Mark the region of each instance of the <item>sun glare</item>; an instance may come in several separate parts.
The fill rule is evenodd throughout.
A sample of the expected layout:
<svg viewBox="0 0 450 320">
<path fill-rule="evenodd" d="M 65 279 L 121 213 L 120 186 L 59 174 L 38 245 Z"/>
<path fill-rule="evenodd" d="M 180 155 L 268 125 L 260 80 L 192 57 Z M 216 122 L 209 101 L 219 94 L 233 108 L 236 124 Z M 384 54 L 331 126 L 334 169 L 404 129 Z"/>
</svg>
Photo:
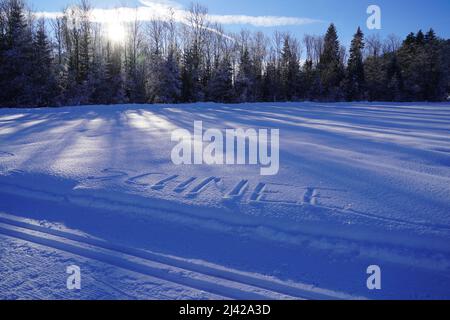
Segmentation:
<svg viewBox="0 0 450 320">
<path fill-rule="evenodd" d="M 115 43 L 122 43 L 125 41 L 126 37 L 126 31 L 124 25 L 119 22 L 111 22 L 106 25 L 107 31 L 107 35 L 109 40 Z"/>
</svg>

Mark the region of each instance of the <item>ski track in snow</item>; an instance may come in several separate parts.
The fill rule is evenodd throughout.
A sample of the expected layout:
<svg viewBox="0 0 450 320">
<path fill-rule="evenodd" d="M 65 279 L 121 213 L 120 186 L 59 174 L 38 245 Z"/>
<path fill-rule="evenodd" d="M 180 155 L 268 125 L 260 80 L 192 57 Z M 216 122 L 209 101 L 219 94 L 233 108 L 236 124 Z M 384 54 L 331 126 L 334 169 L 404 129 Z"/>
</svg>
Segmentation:
<svg viewBox="0 0 450 320">
<path fill-rule="evenodd" d="M 85 258 L 73 253 L 38 244 L 29 240 L 22 240 L 16 237 L 6 236 L 0 233 L 0 239 L 6 246 L 2 251 L 3 257 L 0 266 L 2 277 L 0 284 L 1 298 L 10 300 L 21 299 L 54 299 L 58 300 L 69 299 L 114 299 L 129 299 L 133 300 L 140 299 L 207 299 L 224 300 L 226 297 L 209 293 L 205 291 L 174 283 L 145 274 L 120 268 L 110 264 L 94 259 Z M 66 287 L 66 268 L 69 264 L 82 266 L 82 291 L 69 291 Z"/>
<path fill-rule="evenodd" d="M 56 109 L 16 109 L 0 110 L 0 200 L 7 201 L 10 196 L 27 197 L 31 202 L 48 201 L 90 210 L 101 209 L 131 219 L 142 217 L 224 233 L 236 238 L 273 241 L 302 248 L 305 243 L 316 252 L 332 250 L 340 262 L 350 256 L 354 259 L 376 259 L 380 262 L 393 263 L 437 277 L 450 277 L 450 104 L 418 104 L 358 103 L 349 104 L 287 103 L 233 105 L 205 104 L 173 106 L 94 106 Z M 194 263 L 184 259 L 150 252 L 45 227 L 0 214 L 0 234 L 90 259 L 145 276 L 157 278 L 191 290 L 225 298 L 257 299 L 276 298 L 351 298 L 356 296 L 342 293 L 340 288 L 322 289 L 296 281 L 288 283 L 260 275 Z M 256 166 L 173 166 L 170 160 L 172 130 L 182 128 L 192 131 L 194 121 L 204 120 L 204 128 L 279 128 L 281 133 L 280 174 L 274 177 L 261 177 Z"/>
<path fill-rule="evenodd" d="M 27 223 L 2 216 L 0 220 L 0 234 L 46 246 L 106 263 L 125 269 L 203 291 L 222 296 L 226 298 L 254 300 L 263 299 L 347 299 L 351 297 L 342 293 L 324 290 L 301 284 L 287 284 L 280 281 L 265 279 L 261 276 L 247 274 L 224 269 L 215 269 L 209 266 L 197 264 L 172 257 L 155 254 L 150 252 L 107 243 L 107 242 L 57 230 L 42 227 L 38 225 Z"/>
</svg>

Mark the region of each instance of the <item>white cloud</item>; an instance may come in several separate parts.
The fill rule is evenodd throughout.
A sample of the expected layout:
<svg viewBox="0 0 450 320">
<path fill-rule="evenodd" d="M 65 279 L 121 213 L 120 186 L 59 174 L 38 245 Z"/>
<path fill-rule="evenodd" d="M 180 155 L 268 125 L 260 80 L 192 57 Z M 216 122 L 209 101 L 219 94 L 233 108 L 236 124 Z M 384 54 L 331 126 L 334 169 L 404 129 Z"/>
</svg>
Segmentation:
<svg viewBox="0 0 450 320">
<path fill-rule="evenodd" d="M 181 9 L 183 8 L 181 4 L 175 1 L 171 0 L 139 0 L 140 3 L 145 6 L 149 6 L 149 7 L 156 4 L 157 5 L 161 5 L 172 8 L 177 9 Z"/>
<path fill-rule="evenodd" d="M 149 21 L 153 19 L 158 19 L 165 20 L 171 11 L 175 20 L 179 22 L 185 22 L 188 12 L 180 4 L 175 1 L 169 0 L 140 0 L 141 6 L 134 8 L 123 7 L 112 9 L 102 9 L 96 8 L 92 10 L 92 21 L 100 23 L 123 22 L 133 22 L 136 18 L 140 21 Z M 220 15 L 212 14 L 207 16 L 210 22 L 216 22 L 225 25 L 248 25 L 260 27 L 295 26 L 317 23 L 321 21 L 315 19 L 294 17 L 272 16 L 229 15 Z M 37 12 L 36 16 L 52 19 L 61 16 L 61 12 Z"/>
</svg>

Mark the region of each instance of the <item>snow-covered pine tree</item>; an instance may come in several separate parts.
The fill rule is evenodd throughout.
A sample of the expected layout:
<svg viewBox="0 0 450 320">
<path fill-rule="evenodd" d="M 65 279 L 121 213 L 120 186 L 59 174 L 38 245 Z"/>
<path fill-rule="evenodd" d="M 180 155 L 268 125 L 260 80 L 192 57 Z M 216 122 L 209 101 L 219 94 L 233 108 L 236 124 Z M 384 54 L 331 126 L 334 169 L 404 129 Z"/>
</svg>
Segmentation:
<svg viewBox="0 0 450 320">
<path fill-rule="evenodd" d="M 235 84 L 238 101 L 243 102 L 250 102 L 255 100 L 255 76 L 253 72 L 253 67 L 248 48 L 244 48 L 241 52 L 239 65 Z"/>
<path fill-rule="evenodd" d="M 79 27 L 80 35 L 78 42 L 79 46 L 77 50 L 79 55 L 79 68 L 78 72 L 79 78 L 79 83 L 86 82 L 89 76 L 93 54 L 92 41 L 92 33 L 90 17 L 91 7 L 88 0 L 81 0 L 79 7 L 78 22 Z"/>
<path fill-rule="evenodd" d="M 31 17 L 22 0 L 0 0 L 0 106 L 10 106 L 99 104 L 125 101 L 133 103 L 158 102 L 195 102 L 207 99 L 228 100 L 229 94 L 220 95 L 216 92 L 229 91 L 229 69 L 224 60 L 228 56 L 235 101 L 243 102 L 266 101 L 283 101 L 299 99 L 324 100 L 355 100 L 360 99 L 401 101 L 406 100 L 444 101 L 450 94 L 450 41 L 439 38 L 434 31 L 412 33 L 401 43 L 397 38 L 390 36 L 383 45 L 379 36 L 374 35 L 363 39 L 359 29 L 353 40 L 346 72 L 344 67 L 347 52 L 340 44 L 335 26 L 330 24 L 326 36 L 305 36 L 306 62 L 300 66 L 296 39 L 276 32 L 271 42 L 263 33 L 242 32 L 238 35 L 226 35 L 220 25 L 208 23 L 206 8 L 196 5 L 191 6 L 186 24 L 180 26 L 172 20 L 155 22 L 150 32 L 141 32 L 145 24 L 136 20 L 127 24 L 127 37 L 125 45 L 113 50 L 104 50 L 108 39 L 98 32 L 100 25 L 92 23 L 90 5 L 86 0 L 65 10 L 64 15 L 52 22 L 54 34 L 50 36 L 47 28 L 43 28 Z M 56 93 L 52 91 L 52 76 L 56 77 Z M 54 52 L 50 52 L 50 38 L 55 41 Z M 159 52 L 159 58 L 154 58 L 155 47 Z M 362 55 L 362 42 L 368 47 Z M 227 79 L 222 84 L 218 79 Z"/>
<path fill-rule="evenodd" d="M 111 93 L 110 99 L 109 103 L 114 104 L 123 103 L 125 99 L 125 94 L 124 89 L 122 69 L 122 58 L 121 54 L 120 47 L 115 47 L 113 46 L 110 51 L 112 51 L 107 55 L 106 64 L 106 73 L 107 77 L 105 79 Z"/>
<path fill-rule="evenodd" d="M 90 77 L 88 82 L 92 89 L 91 99 L 92 103 L 101 104 L 116 104 L 123 103 L 126 99 L 125 94 L 122 67 L 122 59 L 120 47 L 116 47 L 108 41 L 104 49 L 104 59 L 100 58 L 94 59 L 90 67 Z"/>
<path fill-rule="evenodd" d="M 208 90 L 210 99 L 215 102 L 229 103 L 234 101 L 234 92 L 232 76 L 232 67 L 230 61 L 228 57 L 224 57 L 220 62 L 219 60 L 217 67 L 214 69 L 211 80 L 210 79 Z"/>
<path fill-rule="evenodd" d="M 40 106 L 48 106 L 54 103 L 57 92 L 57 85 L 54 73 L 52 51 L 51 45 L 47 35 L 45 22 L 42 18 L 38 21 L 36 34 L 34 38 L 33 44 L 32 79 L 33 93 L 32 97 L 33 101 L 33 105 Z"/>
<path fill-rule="evenodd" d="M 194 44 L 194 46 L 187 48 L 184 53 L 183 58 L 181 77 L 182 85 L 182 102 L 193 102 L 197 101 L 200 94 L 200 55 L 199 50 Z"/>
<path fill-rule="evenodd" d="M 61 69 L 65 71 L 59 79 L 63 83 L 59 86 L 64 87 L 64 99 L 67 104 L 77 105 L 80 104 L 87 104 L 91 102 L 91 97 L 96 88 L 89 87 L 94 81 L 95 74 L 97 70 L 93 70 L 94 63 L 91 44 L 91 30 L 89 18 L 89 5 L 84 0 L 81 6 L 76 6 L 66 9 L 64 13 L 63 24 L 63 29 L 65 53 L 66 57 L 62 62 L 64 65 Z"/>
<path fill-rule="evenodd" d="M 6 84 L 4 80 L 6 75 L 3 67 L 6 63 L 7 59 L 6 54 L 7 47 L 6 43 L 7 35 L 7 15 L 6 4 L 4 1 L 0 1 L 0 107 L 4 104 L 6 100 L 6 92 L 4 88 Z"/>
<path fill-rule="evenodd" d="M 161 96 L 162 102 L 167 103 L 175 103 L 180 101 L 181 93 L 181 84 L 180 71 L 179 67 L 177 54 L 174 48 L 170 48 L 166 58 L 163 64 L 162 76 L 162 82 L 163 92 Z"/>
<path fill-rule="evenodd" d="M 169 50 L 168 56 L 164 58 L 160 53 L 155 53 L 153 56 L 151 71 L 149 77 L 149 83 L 148 83 L 151 101 L 155 103 L 174 103 L 179 101 L 181 93 L 181 86 L 180 75 L 177 58 L 174 50 Z"/>
<path fill-rule="evenodd" d="M 142 23 L 137 20 L 137 14 L 135 20 L 129 23 L 128 28 L 128 35 L 126 43 L 123 49 L 124 53 L 124 78 L 125 76 L 124 85 L 125 93 L 127 101 L 138 103 L 144 103 L 146 100 L 145 76 L 146 72 L 145 56 L 143 47 L 144 37 L 142 31 Z"/>
<path fill-rule="evenodd" d="M 33 103 L 32 73 L 33 49 L 32 33 L 29 22 L 26 16 L 25 4 L 21 0 L 8 0 L 3 3 L 4 23 L 4 29 L 2 55 L 1 61 L 3 61 L 0 73 L 0 103 L 5 106 L 31 106 Z"/>
</svg>

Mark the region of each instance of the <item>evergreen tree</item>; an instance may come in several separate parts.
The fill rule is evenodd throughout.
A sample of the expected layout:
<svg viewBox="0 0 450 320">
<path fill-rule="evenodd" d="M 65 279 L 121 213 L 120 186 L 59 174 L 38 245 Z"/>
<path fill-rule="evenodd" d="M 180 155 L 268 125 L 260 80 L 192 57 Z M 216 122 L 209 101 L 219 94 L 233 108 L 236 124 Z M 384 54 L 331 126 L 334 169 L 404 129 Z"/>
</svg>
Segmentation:
<svg viewBox="0 0 450 320">
<path fill-rule="evenodd" d="M 174 103 L 180 101 L 181 88 L 180 74 L 177 59 L 174 50 L 171 49 L 166 59 L 161 56 L 156 57 L 153 64 L 154 68 L 152 72 L 151 83 L 150 85 L 152 94 L 152 101 L 158 103 Z"/>
<path fill-rule="evenodd" d="M 105 103 L 109 104 L 113 104 L 122 103 L 125 99 L 125 94 L 122 73 L 122 57 L 119 48 L 115 48 L 108 42 L 106 50 L 106 54 L 105 69 L 102 87 L 105 87 L 105 92 L 108 96 L 104 99 Z"/>
<path fill-rule="evenodd" d="M 204 59 L 203 60 L 202 67 L 200 70 L 200 86 L 199 90 L 200 90 L 197 100 L 204 101 L 209 101 L 207 100 L 211 98 L 208 96 L 209 92 L 209 84 L 212 78 L 215 71 L 212 65 L 211 59 L 208 57 Z"/>
<path fill-rule="evenodd" d="M 284 41 L 284 45 L 282 50 L 281 63 L 281 80 L 282 96 L 285 101 L 291 101 L 298 97 L 300 78 L 300 69 L 299 60 L 297 54 L 293 49 L 290 37 L 286 36 Z"/>
<path fill-rule="evenodd" d="M 301 86 L 303 90 L 302 98 L 305 99 L 312 99 L 312 94 L 315 75 L 315 71 L 314 67 L 313 62 L 311 59 L 307 59 L 304 64 L 302 68 L 302 72 L 303 76 L 301 82 Z"/>
<path fill-rule="evenodd" d="M 79 60 L 78 81 L 80 83 L 84 83 L 88 79 L 90 70 L 93 53 L 92 54 L 91 23 L 89 19 L 89 14 L 91 10 L 88 0 L 81 0 L 81 3 L 79 7 L 79 19 L 78 23 L 80 27 L 79 31 L 80 33 L 79 42 L 79 46 L 77 50 L 79 55 L 78 60 Z"/>
<path fill-rule="evenodd" d="M 403 101 L 403 80 L 400 67 L 398 63 L 397 54 L 394 52 L 385 55 L 384 58 L 385 62 L 385 66 L 384 71 L 386 76 L 383 81 L 384 87 L 383 88 L 384 94 L 381 99 L 391 101 Z"/>
<path fill-rule="evenodd" d="M 352 41 L 350 51 L 350 56 L 348 62 L 346 77 L 345 82 L 346 99 L 350 101 L 363 99 L 364 95 L 365 86 L 365 82 L 364 67 L 362 51 L 364 48 L 364 35 L 359 27 Z"/>
<path fill-rule="evenodd" d="M 263 96 L 265 101 L 274 102 L 278 101 L 280 98 L 280 81 L 281 77 L 276 61 L 272 58 L 267 64 L 263 79 Z"/>
<path fill-rule="evenodd" d="M 3 66 L 7 63 L 7 58 L 6 53 L 7 47 L 6 43 L 7 37 L 7 17 L 6 2 L 0 0 L 0 106 L 4 105 L 6 101 L 6 92 L 4 88 L 6 84 L 5 80 L 6 74 L 5 70 Z"/>
<path fill-rule="evenodd" d="M 90 32 L 91 32 L 89 17 L 89 7 L 86 1 L 83 0 L 80 6 L 70 8 L 65 11 L 63 31 L 66 50 L 65 68 L 67 74 L 62 77 L 66 103 L 73 105 L 85 104 L 89 104 L 93 95 L 97 90 L 91 86 L 97 84 L 101 79 L 97 75 L 101 73 L 101 63 L 98 58 L 95 62 L 92 53 Z"/>
<path fill-rule="evenodd" d="M 442 65 L 444 74 L 443 79 L 445 90 L 445 94 L 444 99 L 449 100 L 450 100 L 450 40 L 445 40 L 447 41 L 442 41 L 442 56 L 441 54 L 442 61 Z"/>
<path fill-rule="evenodd" d="M 194 44 L 194 46 L 186 50 L 184 54 L 183 60 L 183 64 L 181 76 L 182 84 L 182 102 L 193 102 L 198 101 L 198 97 L 200 96 L 200 58 L 198 50 Z"/>
<path fill-rule="evenodd" d="M 385 94 L 385 78 L 383 73 L 384 65 L 383 58 L 378 56 L 369 56 L 365 61 L 364 65 L 365 83 L 366 81 L 367 97 L 369 101 L 385 100 L 383 98 Z"/>
<path fill-rule="evenodd" d="M 402 77 L 404 82 L 404 89 L 403 96 L 406 101 L 422 100 L 425 98 L 423 94 L 424 79 L 422 77 L 422 73 L 425 67 L 425 60 L 427 57 L 424 46 L 425 38 L 422 31 L 419 31 L 415 36 L 414 33 L 409 34 L 399 51 L 398 56 L 398 60 L 401 70 Z"/>
<path fill-rule="evenodd" d="M 34 106 L 48 106 L 54 103 L 57 92 L 57 83 L 54 75 L 51 50 L 51 45 L 47 36 L 44 20 L 40 20 L 38 23 L 36 35 L 33 44 L 33 52 L 32 79 L 33 93 L 32 97 Z"/>
<path fill-rule="evenodd" d="M 33 103 L 32 80 L 33 42 L 31 29 L 26 18 L 24 3 L 20 0 L 8 0 L 5 5 L 5 9 L 6 22 L 4 38 L 3 52 L 1 60 L 3 62 L 0 70 L 0 99 L 2 105 L 11 106 L 31 106 Z"/>
<path fill-rule="evenodd" d="M 165 89 L 165 103 L 174 103 L 180 101 L 181 93 L 181 84 L 180 73 L 177 55 L 175 49 L 171 48 L 166 59 L 164 67 L 164 76 L 163 80 Z"/>
<path fill-rule="evenodd" d="M 125 78 L 124 83 L 124 87 L 125 95 L 127 100 L 136 103 L 146 103 L 146 89 L 145 80 L 146 68 L 144 63 L 139 63 L 139 58 L 137 52 L 133 52 L 125 57 L 124 68 L 125 69 L 124 74 Z"/>
<path fill-rule="evenodd" d="M 210 98 L 215 102 L 228 103 L 232 102 L 234 99 L 234 92 L 232 78 L 232 67 L 229 59 L 225 56 L 218 64 L 213 73 L 211 80 L 209 84 L 209 90 L 208 90 Z"/>
<path fill-rule="evenodd" d="M 410 33 L 401 45 L 393 37 L 384 45 L 375 37 L 366 39 L 359 28 L 354 36 L 345 69 L 346 51 L 340 44 L 335 26 L 331 23 L 325 37 L 306 37 L 307 61 L 301 66 L 297 40 L 289 35 L 275 34 L 272 44 L 262 35 L 243 32 L 240 39 L 233 42 L 221 32 L 215 32 L 205 19 L 206 11 L 195 7 L 185 31 L 184 51 L 177 36 L 177 25 L 173 22 L 155 24 L 153 31 L 145 36 L 138 21 L 131 23 L 125 46 L 111 46 L 101 32 L 102 25 L 92 23 L 91 10 L 87 0 L 81 0 L 80 5 L 68 8 L 62 17 L 50 23 L 55 33 L 50 37 L 44 21 L 35 22 L 26 10 L 22 0 L 0 0 L 0 106 L 33 106 L 117 103 L 127 102 L 136 103 L 157 102 L 166 103 L 203 101 L 209 99 L 220 102 L 289 101 L 300 99 L 337 101 L 368 99 L 372 101 L 441 101 L 448 98 L 450 90 L 450 41 L 439 38 L 432 29 L 427 32 Z M 369 55 L 362 57 L 366 41 Z"/>
<path fill-rule="evenodd" d="M 437 38 L 433 29 L 430 29 L 425 36 L 424 39 L 425 65 L 422 71 L 423 87 L 423 95 L 425 100 L 430 101 L 439 101 L 446 98 L 446 82 L 444 70 L 445 70 L 444 62 L 442 58 L 442 42 Z"/>
<path fill-rule="evenodd" d="M 337 32 L 334 24 L 331 24 L 328 29 L 324 39 L 324 47 L 323 52 L 320 58 L 319 67 L 320 77 L 322 88 L 321 96 L 328 100 L 337 100 L 341 99 L 342 93 L 340 88 L 344 75 L 340 52 L 341 48 L 338 38 Z"/>
<path fill-rule="evenodd" d="M 256 100 L 255 83 L 255 78 L 254 71 L 249 51 L 246 47 L 241 52 L 239 68 L 236 78 L 236 94 L 240 102 L 248 102 Z"/>
</svg>

